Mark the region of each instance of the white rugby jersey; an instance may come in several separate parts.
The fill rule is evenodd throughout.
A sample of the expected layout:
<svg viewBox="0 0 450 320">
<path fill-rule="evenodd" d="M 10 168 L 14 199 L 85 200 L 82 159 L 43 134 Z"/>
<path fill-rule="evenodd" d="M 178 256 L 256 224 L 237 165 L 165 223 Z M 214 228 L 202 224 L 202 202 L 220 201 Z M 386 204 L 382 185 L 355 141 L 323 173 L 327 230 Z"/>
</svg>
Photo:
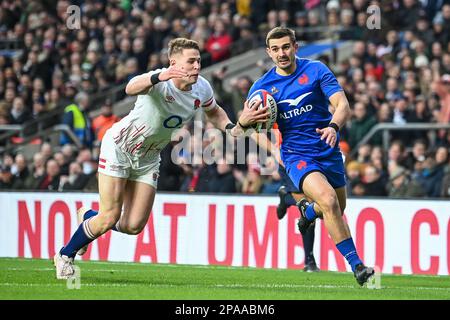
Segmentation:
<svg viewBox="0 0 450 320">
<path fill-rule="evenodd" d="M 206 111 L 213 109 L 216 105 L 211 86 L 205 78 L 199 76 L 197 82 L 192 85 L 191 91 L 183 91 L 176 88 L 172 80 L 164 81 L 160 82 L 151 88 L 147 94 L 138 95 L 135 105 L 129 114 L 111 127 L 113 139 L 120 149 L 132 158 L 150 157 L 160 153 L 161 150 L 170 142 L 173 132 L 180 128 L 192 119 L 197 109 L 201 108 Z M 164 71 L 166 68 L 153 71 L 149 73 L 149 81 L 152 74 L 158 72 Z"/>
</svg>

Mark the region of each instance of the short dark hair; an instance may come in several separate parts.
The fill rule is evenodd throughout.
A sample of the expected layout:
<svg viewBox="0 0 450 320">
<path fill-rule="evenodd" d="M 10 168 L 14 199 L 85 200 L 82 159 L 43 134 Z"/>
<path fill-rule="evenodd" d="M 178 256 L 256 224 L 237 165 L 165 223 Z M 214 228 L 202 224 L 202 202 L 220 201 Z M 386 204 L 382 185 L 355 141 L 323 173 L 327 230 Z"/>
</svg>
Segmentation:
<svg viewBox="0 0 450 320">
<path fill-rule="evenodd" d="M 184 38 L 175 38 L 170 41 L 168 45 L 168 53 L 169 59 L 172 55 L 180 53 L 185 49 L 195 49 L 199 51 L 200 51 L 199 45 L 196 41 Z"/>
<path fill-rule="evenodd" d="M 291 42 L 295 44 L 296 40 L 295 31 L 289 28 L 283 27 L 275 27 L 267 34 L 266 41 L 266 46 L 269 47 L 269 40 L 274 39 L 279 39 L 284 37 L 289 36 Z"/>
</svg>

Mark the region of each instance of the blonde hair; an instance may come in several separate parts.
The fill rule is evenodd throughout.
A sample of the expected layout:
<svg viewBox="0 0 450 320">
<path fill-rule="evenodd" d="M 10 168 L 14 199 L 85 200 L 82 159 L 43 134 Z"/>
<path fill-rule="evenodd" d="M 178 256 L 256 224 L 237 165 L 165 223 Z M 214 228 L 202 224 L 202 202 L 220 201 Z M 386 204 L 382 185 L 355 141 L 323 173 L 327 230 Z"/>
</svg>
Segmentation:
<svg viewBox="0 0 450 320">
<path fill-rule="evenodd" d="M 169 58 L 175 54 L 181 53 L 185 49 L 195 49 L 199 51 L 200 51 L 199 45 L 196 41 L 184 38 L 175 38 L 170 41 L 168 45 L 168 54 Z"/>
</svg>

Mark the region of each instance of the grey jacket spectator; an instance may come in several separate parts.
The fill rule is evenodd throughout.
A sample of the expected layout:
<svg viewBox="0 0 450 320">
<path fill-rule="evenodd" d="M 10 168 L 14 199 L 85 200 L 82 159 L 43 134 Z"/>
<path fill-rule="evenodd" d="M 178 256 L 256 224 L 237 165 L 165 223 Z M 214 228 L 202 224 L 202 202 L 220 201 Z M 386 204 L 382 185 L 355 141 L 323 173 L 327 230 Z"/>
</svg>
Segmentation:
<svg viewBox="0 0 450 320">
<path fill-rule="evenodd" d="M 414 179 L 412 179 L 409 173 L 405 168 L 401 167 L 396 167 L 391 173 L 390 177 L 390 181 L 388 184 L 388 196 L 394 198 L 422 197 L 425 196 L 425 192 L 419 183 Z"/>
</svg>

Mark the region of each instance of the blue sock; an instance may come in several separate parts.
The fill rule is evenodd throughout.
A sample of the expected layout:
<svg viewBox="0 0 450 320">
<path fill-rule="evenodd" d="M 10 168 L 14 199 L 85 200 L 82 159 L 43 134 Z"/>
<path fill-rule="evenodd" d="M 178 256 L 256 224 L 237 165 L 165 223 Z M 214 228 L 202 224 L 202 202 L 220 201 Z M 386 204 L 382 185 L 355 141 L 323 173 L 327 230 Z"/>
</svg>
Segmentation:
<svg viewBox="0 0 450 320">
<path fill-rule="evenodd" d="M 340 252 L 346 259 L 350 265 L 352 269 L 353 273 L 355 270 L 356 265 L 361 264 L 362 264 L 362 262 L 359 257 L 356 251 L 356 249 L 352 238 L 351 237 L 345 240 L 344 240 L 336 245 L 336 246 Z"/>
<path fill-rule="evenodd" d="M 92 217 L 97 215 L 98 213 L 98 211 L 95 211 L 91 209 L 92 210 L 88 210 L 85 214 L 84 213 L 83 220 L 86 220 Z"/>
<path fill-rule="evenodd" d="M 69 257 L 74 258 L 78 250 L 93 241 L 96 237 L 91 232 L 88 224 L 89 220 L 86 220 L 81 224 L 73 235 L 68 244 L 60 250 L 60 255 L 65 255 Z"/>
<path fill-rule="evenodd" d="M 97 215 L 98 213 L 98 211 L 91 210 L 87 211 L 84 215 L 84 220 L 86 220 L 92 217 Z M 112 230 L 114 231 L 121 232 L 119 229 L 118 231 L 117 224 L 113 226 Z"/>
<path fill-rule="evenodd" d="M 296 202 L 291 193 L 287 193 L 289 194 L 286 194 L 285 198 L 285 202 L 287 207 L 294 206 L 296 205 Z"/>
<path fill-rule="evenodd" d="M 314 210 L 314 203 L 311 203 L 307 208 L 305 212 L 305 214 L 306 218 L 310 221 L 313 221 L 318 217 L 315 211 Z"/>
</svg>

